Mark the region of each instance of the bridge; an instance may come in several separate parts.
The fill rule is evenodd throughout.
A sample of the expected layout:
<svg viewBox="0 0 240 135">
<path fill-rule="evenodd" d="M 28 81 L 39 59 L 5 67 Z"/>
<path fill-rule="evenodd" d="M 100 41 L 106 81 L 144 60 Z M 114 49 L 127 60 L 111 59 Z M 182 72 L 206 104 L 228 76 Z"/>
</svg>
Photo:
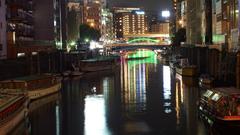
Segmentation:
<svg viewBox="0 0 240 135">
<path fill-rule="evenodd" d="M 151 43 L 115 43 L 113 44 L 109 44 L 104 47 L 107 49 L 113 51 L 128 50 L 144 49 L 148 49 L 152 50 L 166 48 L 172 46 L 168 44 Z"/>
</svg>

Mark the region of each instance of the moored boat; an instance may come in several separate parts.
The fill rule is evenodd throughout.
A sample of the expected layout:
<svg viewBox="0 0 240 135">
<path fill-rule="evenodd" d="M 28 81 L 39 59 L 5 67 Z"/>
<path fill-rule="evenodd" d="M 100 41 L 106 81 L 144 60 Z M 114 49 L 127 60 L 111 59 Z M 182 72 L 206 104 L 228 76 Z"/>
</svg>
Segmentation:
<svg viewBox="0 0 240 135">
<path fill-rule="evenodd" d="M 80 66 L 79 66 L 81 71 L 84 72 L 93 72 L 98 71 L 109 70 L 113 69 L 116 65 L 116 60 L 114 59 L 108 58 L 104 58 L 106 59 L 95 59 L 81 60 L 80 62 Z"/>
<path fill-rule="evenodd" d="M 228 129 L 234 128 L 239 129 L 240 127 L 240 90 L 235 88 L 217 88 L 213 89 L 209 89 L 205 92 L 203 93 L 199 103 L 199 114 L 202 119 L 211 126 L 217 127 L 226 128 L 230 131 L 232 131 Z"/>
<path fill-rule="evenodd" d="M 15 89 L 20 89 L 26 92 L 30 100 L 32 100 L 48 95 L 53 93 L 58 92 L 61 87 L 61 83 L 57 77 L 53 75 L 44 74 L 42 75 L 36 75 L 28 76 L 24 77 L 16 78 L 9 80 L 1 81 L 0 84 L 0 88 Z"/>
<path fill-rule="evenodd" d="M 14 93 L 9 93 L 11 94 L 5 93 L 8 90 L 4 90 L 4 92 L 0 94 L 0 133 L 1 135 L 5 135 L 7 134 L 17 126 L 24 118 L 27 114 L 27 107 L 26 109 L 27 100 L 26 96 L 24 94 Z M 1 92 L 3 89 L 0 90 Z"/>
</svg>

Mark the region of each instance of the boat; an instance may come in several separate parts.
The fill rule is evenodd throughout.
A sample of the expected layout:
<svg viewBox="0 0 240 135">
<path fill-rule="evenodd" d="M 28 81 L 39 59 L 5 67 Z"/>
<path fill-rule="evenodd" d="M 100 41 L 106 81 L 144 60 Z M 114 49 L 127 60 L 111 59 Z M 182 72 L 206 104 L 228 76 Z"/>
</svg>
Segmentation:
<svg viewBox="0 0 240 135">
<path fill-rule="evenodd" d="M 20 89 L 27 93 L 28 96 L 30 100 L 34 100 L 56 92 L 58 92 L 61 87 L 61 82 L 56 76 L 48 74 L 43 74 L 41 75 L 34 75 L 22 77 L 11 79 L 10 80 L 0 81 L 0 88 L 15 89 Z"/>
<path fill-rule="evenodd" d="M 60 97 L 59 93 L 55 93 L 53 94 L 52 94 L 43 98 L 41 98 L 30 103 L 29 106 L 29 113 L 34 112 L 32 111 L 36 110 L 41 107 L 49 103 L 57 101 Z"/>
<path fill-rule="evenodd" d="M 93 59 L 81 60 L 80 63 L 80 71 L 85 72 L 94 72 L 98 71 L 109 70 L 113 69 L 116 65 L 116 59 L 112 58 L 96 58 L 98 59 Z"/>
<path fill-rule="evenodd" d="M 5 92 L 9 90 L 4 89 L 0 89 L 0 128 L 0 133 L 1 135 L 5 135 L 12 131 L 27 115 L 28 114 L 27 107 L 27 98 L 25 94 L 13 93 L 7 93 Z"/>
<path fill-rule="evenodd" d="M 206 123 L 210 126 L 217 127 L 221 129 L 223 128 L 229 129 L 227 130 L 225 131 L 232 131 L 230 129 L 240 129 L 240 90 L 232 87 L 228 87 L 230 88 L 219 88 L 209 89 L 204 92 L 199 102 L 199 108 L 198 106 L 199 114 L 200 118 Z"/>
<path fill-rule="evenodd" d="M 176 72 L 181 75 L 184 76 L 190 76 L 192 77 L 197 75 L 197 66 L 193 65 L 190 65 L 188 61 L 188 59 L 181 59 L 180 62 L 176 67 Z"/>
</svg>

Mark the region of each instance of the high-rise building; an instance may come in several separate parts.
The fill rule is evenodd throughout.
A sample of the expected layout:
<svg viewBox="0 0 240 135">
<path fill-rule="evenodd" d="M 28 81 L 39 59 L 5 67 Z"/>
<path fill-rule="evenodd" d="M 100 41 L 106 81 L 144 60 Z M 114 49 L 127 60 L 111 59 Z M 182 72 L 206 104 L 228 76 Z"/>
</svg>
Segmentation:
<svg viewBox="0 0 240 135">
<path fill-rule="evenodd" d="M 114 39 L 113 21 L 113 15 L 110 11 L 109 9 L 105 8 L 103 9 L 102 10 L 101 16 L 102 15 L 101 21 L 102 19 L 101 24 L 102 28 L 101 29 L 101 35 L 102 35 L 101 39 L 106 42 L 110 41 Z"/>
<path fill-rule="evenodd" d="M 146 16 L 144 11 L 142 11 L 138 10 L 140 11 L 136 11 L 129 13 L 125 13 L 123 16 L 123 36 L 131 34 L 146 34 L 148 31 L 148 29 L 147 16 Z"/>
<path fill-rule="evenodd" d="M 177 31 L 181 28 L 185 28 L 186 26 L 186 5 L 187 7 L 186 2 L 186 0 L 177 0 L 179 1 L 175 1 L 175 5 L 174 10 L 175 10 L 176 26 L 176 31 Z"/>
<path fill-rule="evenodd" d="M 55 1 L 44 0 L 38 1 L 40 0 L 34 0 L 34 13 L 33 11 L 34 19 L 34 24 L 35 32 L 34 37 L 36 41 L 40 41 L 40 43 L 48 43 L 54 45 L 55 45 L 60 49 L 64 48 L 65 44 L 64 46 L 66 40 L 64 34 L 66 34 L 65 28 L 66 26 L 65 21 L 66 17 L 65 13 L 66 8 L 66 4 L 64 0 L 53 0 Z"/>
<path fill-rule="evenodd" d="M 124 32 L 123 27 L 123 17 L 127 14 L 134 12 L 132 11 L 137 11 L 141 10 L 140 8 L 130 7 L 113 7 L 112 11 L 113 13 L 113 24 L 115 36 L 116 39 L 122 39 L 124 34 L 122 33 Z"/>
<path fill-rule="evenodd" d="M 33 46 L 32 47 L 32 42 L 34 38 L 34 34 L 33 17 L 33 11 L 32 7 L 33 5 L 33 1 L 29 0 L 20 0 L 18 1 L 9 1 L 6 3 L 7 9 L 6 15 L 7 21 L 7 52 L 8 58 L 14 58 L 18 56 L 16 55 L 25 55 L 25 53 L 30 53 L 30 52 L 35 50 Z"/>
<path fill-rule="evenodd" d="M 192 44 L 202 44 L 203 40 L 202 39 L 202 6 L 202 0 L 186 0 L 187 5 L 186 16 L 186 31 L 187 43 Z"/>
<path fill-rule="evenodd" d="M 92 27 L 99 30 L 101 29 L 101 12 L 102 4 L 100 0 L 85 0 L 84 3 L 84 23 L 87 24 Z"/>
<path fill-rule="evenodd" d="M 83 5 L 79 2 L 68 2 L 68 20 L 67 18 L 68 29 L 67 33 L 69 43 L 70 42 L 74 42 L 78 40 L 79 38 L 79 28 L 82 23 L 83 25 Z"/>
<path fill-rule="evenodd" d="M 5 17 L 6 13 L 6 5 L 5 0 L 0 0 L 0 59 L 6 59 L 7 57 L 7 44 L 6 37 L 7 39 L 6 34 L 6 15 Z"/>
<path fill-rule="evenodd" d="M 239 11 L 239 6 L 238 0 L 212 0 L 212 4 L 213 10 L 212 14 L 213 18 L 212 20 L 213 42 L 215 44 L 225 44 L 229 46 L 225 46 L 229 49 L 239 48 L 239 17 L 238 19 Z"/>
</svg>

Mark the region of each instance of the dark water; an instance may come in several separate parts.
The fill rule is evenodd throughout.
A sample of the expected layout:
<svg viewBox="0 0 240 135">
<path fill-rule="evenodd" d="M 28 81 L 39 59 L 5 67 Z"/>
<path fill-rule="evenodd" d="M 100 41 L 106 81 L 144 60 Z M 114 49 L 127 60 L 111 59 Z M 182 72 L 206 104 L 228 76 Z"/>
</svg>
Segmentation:
<svg viewBox="0 0 240 135">
<path fill-rule="evenodd" d="M 144 60 L 126 61 L 122 60 L 118 68 L 113 71 L 108 71 L 89 74 L 82 78 L 71 79 L 63 81 L 63 87 L 61 93 L 53 95 L 36 103 L 32 104 L 29 116 L 29 123 L 27 120 L 16 129 L 15 134 L 26 134 L 26 132 L 32 135 L 119 135 L 151 135 L 207 135 L 208 132 L 201 121 L 198 117 L 197 108 L 197 104 L 200 94 L 199 90 L 195 83 L 194 79 L 190 78 L 183 78 L 174 74 L 170 68 L 159 63 L 155 55 L 152 57 Z M 30 126 L 26 130 L 26 125 Z"/>
</svg>

